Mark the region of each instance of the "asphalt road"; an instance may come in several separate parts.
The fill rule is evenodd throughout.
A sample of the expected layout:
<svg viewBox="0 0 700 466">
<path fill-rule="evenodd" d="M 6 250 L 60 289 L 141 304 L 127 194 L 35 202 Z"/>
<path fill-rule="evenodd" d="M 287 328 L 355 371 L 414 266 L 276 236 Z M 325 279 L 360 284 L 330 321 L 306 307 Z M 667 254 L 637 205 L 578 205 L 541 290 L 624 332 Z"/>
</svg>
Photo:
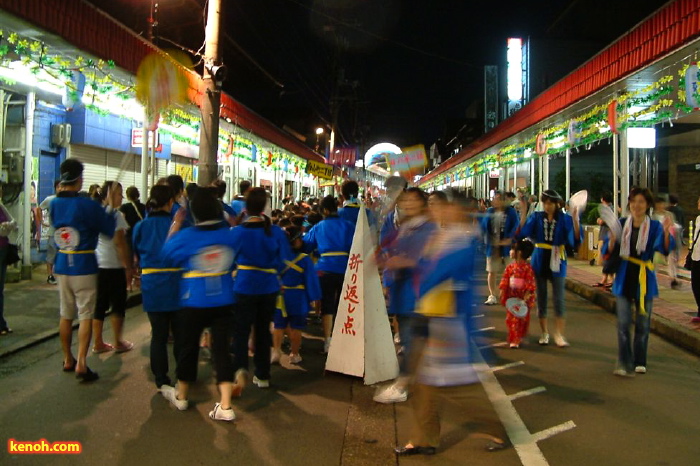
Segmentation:
<svg viewBox="0 0 700 466">
<path fill-rule="evenodd" d="M 72 376 L 62 373 L 58 339 L 53 339 L 0 360 L 0 440 L 76 440 L 82 442 L 84 452 L 78 456 L 8 455 L 5 446 L 0 453 L 0 464 L 25 465 L 62 464 L 132 465 L 137 464 L 350 465 L 438 464 L 443 465 L 635 465 L 695 465 L 700 457 L 700 402 L 700 360 L 651 335 L 649 373 L 629 380 L 612 376 L 616 351 L 615 318 L 569 292 L 567 298 L 570 349 L 537 346 L 536 332 L 532 332 L 531 343 L 516 351 L 501 347 L 485 351 L 489 366 L 503 368 L 491 373 L 490 382 L 464 388 L 466 403 L 444 405 L 441 449 L 436 457 L 402 458 L 399 463 L 390 449 L 409 440 L 411 419 L 410 403 L 388 406 L 371 402 L 373 389 L 352 378 L 324 372 L 320 339 L 304 339 L 304 361 L 298 368 L 286 364 L 273 370 L 273 388 L 264 391 L 251 386 L 234 405 L 238 419 L 233 423 L 215 423 L 206 417 L 217 395 L 208 362 L 201 361 L 199 382 L 190 394 L 193 405 L 187 412 L 176 412 L 155 390 L 148 366 L 149 324 L 140 309 L 129 310 L 126 336 L 138 345 L 132 353 L 90 356 L 90 365 L 101 374 L 101 380 L 91 385 L 79 385 Z M 505 340 L 505 311 L 497 306 L 476 309 L 483 330 L 479 345 L 497 344 Z M 507 430 L 518 446 L 496 453 L 484 452 L 484 433 L 499 434 Z M 507 395 L 536 389 L 511 402 Z"/>
</svg>

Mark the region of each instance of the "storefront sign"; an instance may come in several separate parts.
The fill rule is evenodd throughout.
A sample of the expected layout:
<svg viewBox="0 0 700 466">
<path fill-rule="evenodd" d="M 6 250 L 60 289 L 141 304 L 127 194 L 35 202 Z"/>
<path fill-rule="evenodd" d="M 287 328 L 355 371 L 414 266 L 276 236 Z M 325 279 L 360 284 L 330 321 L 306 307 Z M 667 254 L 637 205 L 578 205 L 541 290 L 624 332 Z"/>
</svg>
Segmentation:
<svg viewBox="0 0 700 466">
<path fill-rule="evenodd" d="M 323 179 L 332 179 L 333 173 L 333 166 L 323 163 L 315 161 L 309 160 L 308 159 L 306 167 L 306 173 L 316 176 Z"/>
<path fill-rule="evenodd" d="M 131 133 L 131 148 L 138 148 L 142 147 L 143 141 L 143 128 L 132 128 Z M 149 147 L 153 147 L 154 142 L 154 132 L 149 132 L 148 136 L 149 142 Z M 155 134 L 156 136 L 156 147 L 160 146 L 160 139 L 159 134 L 156 130 Z"/>
</svg>

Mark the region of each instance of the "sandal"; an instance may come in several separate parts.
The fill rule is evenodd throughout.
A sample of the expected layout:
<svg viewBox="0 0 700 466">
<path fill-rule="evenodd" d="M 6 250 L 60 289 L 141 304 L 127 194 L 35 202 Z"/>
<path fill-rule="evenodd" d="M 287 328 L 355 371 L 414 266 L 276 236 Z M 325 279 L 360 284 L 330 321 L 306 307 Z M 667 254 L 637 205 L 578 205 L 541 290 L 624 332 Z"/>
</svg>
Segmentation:
<svg viewBox="0 0 700 466">
<path fill-rule="evenodd" d="M 65 363 L 66 362 L 62 363 L 62 371 L 65 372 L 75 372 L 75 371 L 77 364 L 77 360 L 75 359 L 73 359 L 72 365 L 71 365 L 67 367 L 66 368 Z"/>
<path fill-rule="evenodd" d="M 597 283 L 591 286 L 594 287 L 606 287 L 607 285 L 607 284 L 600 282 Z"/>
<path fill-rule="evenodd" d="M 114 346 L 108 343 L 104 343 L 102 346 L 98 347 L 93 347 L 92 352 L 95 354 L 100 354 L 116 350 Z"/>
<path fill-rule="evenodd" d="M 97 372 L 93 372 L 90 368 L 87 368 L 86 372 L 80 373 L 76 373 L 76 377 L 81 383 L 84 382 L 92 382 L 99 379 L 99 376 Z"/>
<path fill-rule="evenodd" d="M 9 334 L 13 333 L 13 331 L 11 328 L 7 327 L 3 328 L 5 329 L 0 330 L 0 336 L 5 336 Z"/>
<path fill-rule="evenodd" d="M 124 340 L 114 347 L 116 353 L 122 353 L 127 352 L 133 349 L 134 348 L 134 344 L 132 342 Z"/>
</svg>

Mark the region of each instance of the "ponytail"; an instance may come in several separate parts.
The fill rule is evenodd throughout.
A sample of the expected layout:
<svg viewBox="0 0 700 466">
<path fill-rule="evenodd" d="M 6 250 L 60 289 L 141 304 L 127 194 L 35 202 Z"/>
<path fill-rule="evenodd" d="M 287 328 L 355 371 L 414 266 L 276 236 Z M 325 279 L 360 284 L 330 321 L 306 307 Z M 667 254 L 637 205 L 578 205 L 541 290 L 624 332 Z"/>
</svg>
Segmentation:
<svg viewBox="0 0 700 466">
<path fill-rule="evenodd" d="M 173 192 L 171 187 L 167 185 L 156 185 L 151 188 L 149 199 L 147 201 L 147 208 L 152 211 L 161 209 L 167 205 L 173 198 Z"/>
</svg>

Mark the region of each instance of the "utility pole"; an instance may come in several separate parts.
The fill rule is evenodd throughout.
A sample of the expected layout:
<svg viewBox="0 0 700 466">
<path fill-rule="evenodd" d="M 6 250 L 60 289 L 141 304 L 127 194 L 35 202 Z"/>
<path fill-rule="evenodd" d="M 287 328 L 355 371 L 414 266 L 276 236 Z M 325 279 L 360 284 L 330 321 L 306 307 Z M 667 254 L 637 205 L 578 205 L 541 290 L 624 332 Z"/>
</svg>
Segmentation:
<svg viewBox="0 0 700 466">
<path fill-rule="evenodd" d="M 209 0 L 205 36 L 206 46 L 205 50 L 203 79 L 204 83 L 204 94 L 201 105 L 202 121 L 200 136 L 198 185 L 206 186 L 216 179 L 218 174 L 217 152 L 218 144 L 220 105 L 221 96 L 220 91 L 220 85 L 225 75 L 225 70 L 219 64 L 220 9 L 222 0 Z"/>
</svg>

